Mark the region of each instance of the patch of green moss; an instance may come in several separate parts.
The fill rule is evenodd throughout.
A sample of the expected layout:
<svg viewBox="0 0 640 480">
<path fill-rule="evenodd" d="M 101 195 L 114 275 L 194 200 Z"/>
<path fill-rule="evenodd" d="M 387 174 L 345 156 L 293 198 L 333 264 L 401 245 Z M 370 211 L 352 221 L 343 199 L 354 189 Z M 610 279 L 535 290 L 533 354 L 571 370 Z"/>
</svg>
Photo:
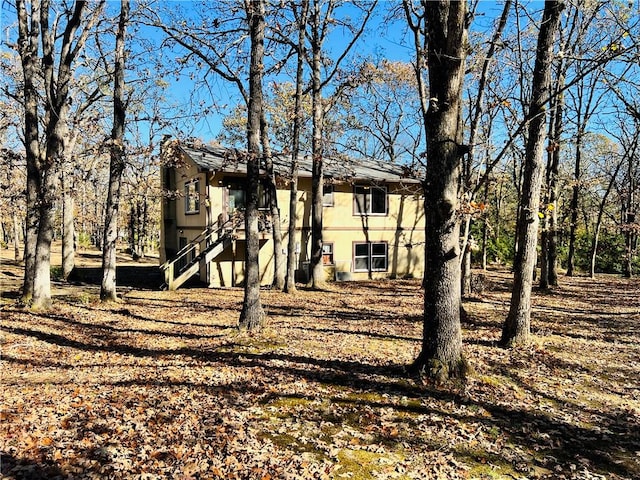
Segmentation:
<svg viewBox="0 0 640 480">
<path fill-rule="evenodd" d="M 326 459 L 327 457 L 324 451 L 316 447 L 311 443 L 302 441 L 292 435 L 284 433 L 266 432 L 261 432 L 257 435 L 260 440 L 269 440 L 276 446 L 286 450 L 291 450 L 298 454 L 309 453 L 314 455 L 319 459 Z"/>
<path fill-rule="evenodd" d="M 395 466 L 404 459 L 397 455 L 385 455 L 364 450 L 340 449 L 336 456 L 338 463 L 335 470 L 335 476 L 338 477 L 342 475 L 353 480 L 365 480 L 377 477 L 375 472 L 382 473 L 390 473 L 395 470 Z M 409 477 L 402 476 L 398 476 L 394 478 L 404 479 Z"/>
<path fill-rule="evenodd" d="M 470 468 L 468 472 L 470 478 L 495 479 L 508 477 L 519 478 L 521 475 L 513 468 L 512 464 L 495 454 L 477 448 L 461 447 L 454 448 L 456 460 L 463 462 Z"/>
<path fill-rule="evenodd" d="M 224 346 L 219 348 L 219 351 L 224 352 L 243 354 L 260 354 L 268 352 L 271 352 L 280 348 L 286 347 L 286 343 L 283 342 L 278 338 L 272 335 L 259 334 L 254 336 L 241 333 L 232 338 L 231 336 L 233 342 Z"/>
<path fill-rule="evenodd" d="M 315 402 L 315 401 L 306 397 L 294 396 L 285 396 L 281 397 L 268 401 L 267 406 L 275 409 L 280 410 L 290 411 L 299 407 L 306 407 Z"/>
</svg>

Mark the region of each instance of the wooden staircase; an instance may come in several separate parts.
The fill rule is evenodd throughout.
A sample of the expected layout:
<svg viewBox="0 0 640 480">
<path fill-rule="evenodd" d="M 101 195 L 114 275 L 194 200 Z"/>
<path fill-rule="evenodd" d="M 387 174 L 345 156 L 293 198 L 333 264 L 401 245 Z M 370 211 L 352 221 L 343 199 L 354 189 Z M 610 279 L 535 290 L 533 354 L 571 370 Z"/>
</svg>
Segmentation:
<svg viewBox="0 0 640 480">
<path fill-rule="evenodd" d="M 161 289 L 175 290 L 199 272 L 201 268 L 213 260 L 232 244 L 235 237 L 235 231 L 244 220 L 242 216 L 234 216 L 221 225 L 215 224 L 209 227 L 202 232 L 193 240 L 179 251 L 173 258 L 167 261 L 159 267 L 164 274 L 164 283 Z"/>
</svg>

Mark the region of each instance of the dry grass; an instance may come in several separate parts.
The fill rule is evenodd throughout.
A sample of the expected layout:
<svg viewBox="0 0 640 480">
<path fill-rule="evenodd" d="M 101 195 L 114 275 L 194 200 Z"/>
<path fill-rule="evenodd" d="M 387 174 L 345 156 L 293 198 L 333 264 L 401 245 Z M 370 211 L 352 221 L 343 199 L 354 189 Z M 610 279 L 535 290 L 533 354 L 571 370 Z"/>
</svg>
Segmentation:
<svg viewBox="0 0 640 480">
<path fill-rule="evenodd" d="M 436 387 L 407 376 L 403 368 L 415 358 L 420 346 L 422 294 L 417 281 L 332 284 L 327 292 L 300 291 L 295 297 L 264 290 L 263 301 L 269 316 L 266 331 L 254 336 L 241 335 L 235 330 L 243 291 L 192 288 L 170 293 L 141 288 L 145 276 L 131 283 L 119 304 L 100 304 L 94 284 L 55 284 L 55 306 L 48 312 L 33 312 L 17 306 L 14 292 L 21 276 L 20 267 L 5 260 L 0 266 L 2 351 L 1 425 L 2 479 L 66 478 L 259 478 L 528 478 L 625 479 L 640 478 L 640 281 L 614 277 L 561 279 L 562 286 L 547 294 L 536 293 L 533 314 L 534 344 L 516 352 L 495 346 L 508 307 L 510 278 L 507 272 L 489 272 L 486 292 L 465 302 L 464 349 L 475 371 L 465 384 Z M 92 257 L 86 256 L 84 280 L 91 279 Z"/>
</svg>

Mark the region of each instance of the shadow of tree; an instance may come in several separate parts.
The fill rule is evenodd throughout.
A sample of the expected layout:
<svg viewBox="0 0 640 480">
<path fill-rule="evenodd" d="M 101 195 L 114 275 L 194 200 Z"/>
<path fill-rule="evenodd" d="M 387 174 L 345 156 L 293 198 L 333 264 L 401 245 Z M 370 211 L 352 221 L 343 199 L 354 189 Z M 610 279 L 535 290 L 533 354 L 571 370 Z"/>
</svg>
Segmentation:
<svg viewBox="0 0 640 480">
<path fill-rule="evenodd" d="M 36 462 L 31 459 L 25 459 L 17 458 L 6 452 L 0 451 L 0 472 L 3 478 L 15 480 L 61 480 L 67 477 L 55 462 L 45 459 L 41 462 Z"/>
<path fill-rule="evenodd" d="M 293 379 L 356 391 L 373 393 L 390 400 L 352 399 L 330 396 L 330 402 L 351 403 L 355 410 L 364 405 L 376 409 L 386 409 L 419 415 L 437 415 L 498 429 L 509 438 L 510 442 L 530 451 L 538 451 L 565 464 L 576 463 L 578 458 L 585 458 L 599 471 L 613 473 L 631 478 L 640 473 L 637 467 L 620 461 L 620 453 L 640 451 L 640 425 L 637 418 L 617 409 L 600 413 L 598 426 L 581 425 L 545 414 L 537 410 L 512 407 L 507 403 L 490 402 L 483 398 L 440 389 L 411 381 L 407 377 L 404 365 L 393 364 L 375 365 L 355 360 L 329 359 L 271 351 L 258 353 L 232 350 L 236 344 L 230 342 L 207 351 L 185 347 L 176 349 L 146 348 L 125 344 L 102 344 L 81 342 L 60 334 L 2 325 L 1 330 L 17 335 L 34 338 L 54 345 L 86 351 L 108 352 L 135 356 L 156 358 L 189 357 L 202 365 L 255 368 L 267 375 L 263 384 L 232 383 L 219 387 L 189 382 L 169 382 L 165 379 L 151 380 L 135 379 L 115 382 L 111 385 L 160 385 L 201 389 L 215 394 L 224 389 L 225 396 L 233 400 L 235 392 L 265 394 L 269 371 L 280 378 L 284 375 Z M 403 404 L 390 399 L 407 398 L 417 400 L 428 399 L 467 407 L 467 413 L 429 407 L 422 404 Z M 286 398 L 286 394 L 268 393 L 263 401 L 268 402 L 276 398 Z M 532 385 L 519 381 L 522 387 L 534 394 L 539 394 Z M 473 414 L 473 408 L 483 408 L 489 415 Z M 559 404 L 565 400 L 543 394 Z M 47 472 L 48 466 L 33 466 Z"/>
</svg>

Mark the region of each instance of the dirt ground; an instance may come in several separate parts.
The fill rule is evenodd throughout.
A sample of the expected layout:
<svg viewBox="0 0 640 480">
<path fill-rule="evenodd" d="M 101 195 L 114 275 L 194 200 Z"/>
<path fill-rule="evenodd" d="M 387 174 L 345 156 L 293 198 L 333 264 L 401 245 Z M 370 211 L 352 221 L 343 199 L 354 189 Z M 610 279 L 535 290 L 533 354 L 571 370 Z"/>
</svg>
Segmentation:
<svg viewBox="0 0 640 480">
<path fill-rule="evenodd" d="M 265 290 L 261 297 L 268 316 L 265 331 L 254 335 L 240 334 L 236 328 L 243 296 L 240 289 L 185 288 L 174 292 L 158 291 L 157 260 L 122 263 L 122 300 L 114 304 L 100 304 L 94 270 L 99 268 L 99 252 L 81 252 L 77 279 L 53 284 L 54 305 L 49 311 L 30 311 L 16 302 L 22 271 L 5 249 L 0 266 L 2 353 L 0 404 L 1 478 L 12 479 L 285 479 L 290 478 L 415 479 L 640 479 L 640 281 L 615 276 L 560 278 L 560 286 L 546 293 L 535 291 L 532 315 L 533 343 L 516 351 L 499 348 L 497 342 L 508 308 L 511 277 L 508 271 L 475 272 L 485 289 L 464 301 L 467 316 L 463 324 L 464 353 L 474 370 L 465 382 L 436 386 L 407 375 L 405 368 L 420 351 L 423 294 L 418 281 L 348 282 L 331 284 L 323 293 L 301 289 L 296 296 Z"/>
</svg>

